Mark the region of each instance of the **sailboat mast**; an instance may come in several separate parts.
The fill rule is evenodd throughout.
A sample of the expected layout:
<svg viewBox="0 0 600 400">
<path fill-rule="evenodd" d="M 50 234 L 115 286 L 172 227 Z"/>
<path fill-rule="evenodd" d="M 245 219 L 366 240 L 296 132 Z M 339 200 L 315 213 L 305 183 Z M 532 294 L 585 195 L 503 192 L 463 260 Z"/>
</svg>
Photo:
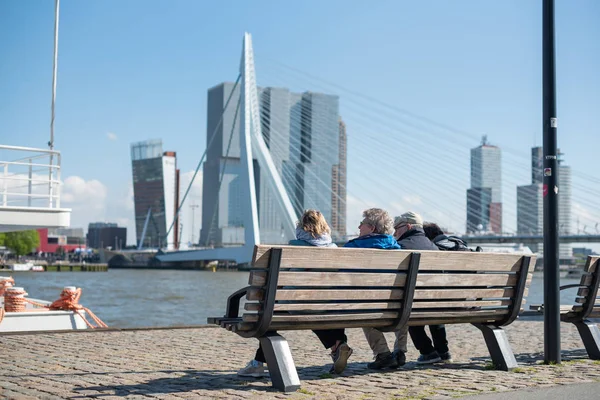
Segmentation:
<svg viewBox="0 0 600 400">
<path fill-rule="evenodd" d="M 56 91 L 57 73 L 58 51 L 58 39 L 59 17 L 60 0 L 55 0 L 55 9 L 54 32 L 54 48 L 52 86 L 51 112 L 50 131 L 50 140 L 48 143 L 50 150 L 53 150 L 54 146 L 54 132 L 55 110 Z"/>
</svg>

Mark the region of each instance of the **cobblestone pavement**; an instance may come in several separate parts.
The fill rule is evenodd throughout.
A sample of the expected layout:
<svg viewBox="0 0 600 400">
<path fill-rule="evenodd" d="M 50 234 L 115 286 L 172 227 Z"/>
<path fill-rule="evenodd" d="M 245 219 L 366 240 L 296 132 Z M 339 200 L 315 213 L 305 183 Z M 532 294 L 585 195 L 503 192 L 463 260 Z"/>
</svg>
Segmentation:
<svg viewBox="0 0 600 400">
<path fill-rule="evenodd" d="M 51 399 L 112 398 L 149 399 L 231 398 L 352 399 L 441 399 L 535 387 L 539 388 L 584 382 L 600 382 L 600 362 L 588 359 L 575 327 L 569 324 L 561 324 L 561 338 L 563 353 L 563 365 L 543 365 L 543 322 L 517 321 L 507 328 L 508 337 L 521 367 L 513 372 L 489 370 L 489 356 L 481 332 L 469 325 L 451 325 L 447 327 L 454 363 L 450 365 L 418 366 L 412 361 L 401 369 L 389 372 L 370 372 L 365 365 L 373 358 L 361 330 L 348 330 L 349 342 L 354 351 L 347 369 L 341 376 L 333 377 L 327 373 L 331 360 L 316 337 L 309 331 L 282 332 L 290 344 L 302 384 L 300 391 L 289 394 L 278 392 L 271 388 L 269 379 L 239 379 L 235 373 L 253 357 L 258 341 L 254 339 L 244 339 L 219 327 L 40 334 L 0 336 L 0 353 L 3 365 L 0 369 L 0 397 L 20 399 Z M 408 355 L 408 360 L 415 360 L 418 354 L 412 347 Z M 389 343 L 393 343 L 391 334 L 386 334 Z"/>
</svg>

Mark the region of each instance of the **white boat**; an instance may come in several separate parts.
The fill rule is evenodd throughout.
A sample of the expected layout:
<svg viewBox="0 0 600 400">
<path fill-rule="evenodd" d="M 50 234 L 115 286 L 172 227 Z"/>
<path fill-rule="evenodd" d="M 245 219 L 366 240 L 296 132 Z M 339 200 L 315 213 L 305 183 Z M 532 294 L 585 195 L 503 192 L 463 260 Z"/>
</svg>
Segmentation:
<svg viewBox="0 0 600 400">
<path fill-rule="evenodd" d="M 44 271 L 44 270 L 43 266 L 37 265 L 29 261 L 30 262 L 22 263 L 17 263 L 10 265 L 8 265 L 8 269 L 11 271 L 33 271 L 40 272 Z"/>
<path fill-rule="evenodd" d="M 28 298 L 23 311 L 9 311 L 10 307 L 5 307 L 5 296 L 0 296 L 0 316 L 0 333 L 13 332 L 54 331 L 88 329 L 88 326 L 85 320 L 86 314 L 85 310 L 51 310 L 47 307 L 52 303 L 49 301 Z M 7 286 L 6 292 L 16 289 L 18 293 L 25 293 L 17 297 L 25 298 L 26 294 L 23 288 Z M 0 277 L 0 285 L 9 278 L 7 277 Z M 64 289 L 76 290 L 74 287 L 68 287 Z"/>
</svg>

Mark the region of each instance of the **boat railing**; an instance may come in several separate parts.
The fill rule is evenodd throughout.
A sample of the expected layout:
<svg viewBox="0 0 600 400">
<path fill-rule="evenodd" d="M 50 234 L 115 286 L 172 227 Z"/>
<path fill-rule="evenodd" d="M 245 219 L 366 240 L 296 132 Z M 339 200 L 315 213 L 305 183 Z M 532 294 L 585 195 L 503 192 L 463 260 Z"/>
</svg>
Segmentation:
<svg viewBox="0 0 600 400">
<path fill-rule="evenodd" d="M 60 208 L 60 182 L 61 156 L 59 151 L 25 147 L 0 145 L 0 207 Z"/>
</svg>

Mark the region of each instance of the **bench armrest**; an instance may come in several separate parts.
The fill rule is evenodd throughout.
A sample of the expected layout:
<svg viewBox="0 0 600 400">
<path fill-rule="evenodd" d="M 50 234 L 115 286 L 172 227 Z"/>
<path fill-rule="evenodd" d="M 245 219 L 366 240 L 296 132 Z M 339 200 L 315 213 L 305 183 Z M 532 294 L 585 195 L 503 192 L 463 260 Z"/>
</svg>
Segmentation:
<svg viewBox="0 0 600 400">
<path fill-rule="evenodd" d="M 230 318 L 237 318 L 239 311 L 239 305 L 241 297 L 245 296 L 249 288 L 248 286 L 237 291 L 230 295 L 227 301 L 227 305 L 225 317 Z"/>
<path fill-rule="evenodd" d="M 583 286 L 580 284 L 570 284 L 568 285 L 564 285 L 559 287 L 560 291 L 561 290 L 572 288 L 581 287 Z M 584 284 L 583 287 L 585 286 Z"/>
</svg>

